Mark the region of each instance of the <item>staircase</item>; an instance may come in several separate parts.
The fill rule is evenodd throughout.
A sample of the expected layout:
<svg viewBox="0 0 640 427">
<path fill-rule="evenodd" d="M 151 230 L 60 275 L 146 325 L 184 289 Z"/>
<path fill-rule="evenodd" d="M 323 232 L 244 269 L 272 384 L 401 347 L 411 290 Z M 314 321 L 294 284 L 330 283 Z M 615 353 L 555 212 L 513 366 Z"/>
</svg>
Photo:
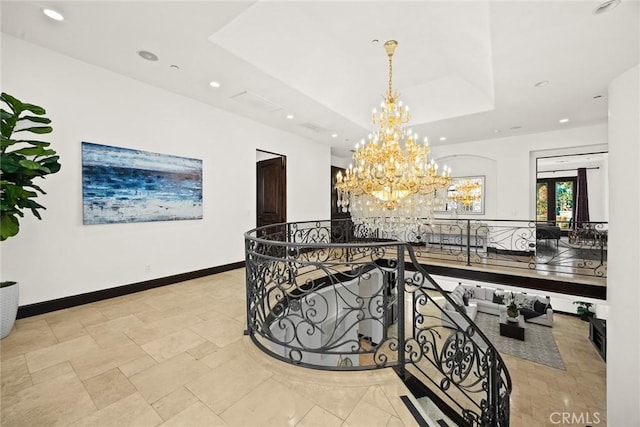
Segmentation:
<svg viewBox="0 0 640 427">
<path fill-rule="evenodd" d="M 250 231 L 245 235 L 247 287 L 247 333 L 261 350 L 287 363 L 327 370 L 352 370 L 394 368 L 414 395 L 412 406 L 427 425 L 508 426 L 511 380 L 505 365 L 496 349 L 461 308 L 457 307 L 417 260 L 411 244 L 395 241 L 379 241 L 371 230 L 354 228 L 353 224 L 344 224 L 349 230 L 340 230 L 341 224 L 336 221 L 316 221 L 305 223 L 289 223 Z M 442 307 L 447 301 L 454 306 L 464 321 L 462 326 L 443 312 Z M 455 328 L 443 327 L 442 317 L 448 318 Z"/>
</svg>

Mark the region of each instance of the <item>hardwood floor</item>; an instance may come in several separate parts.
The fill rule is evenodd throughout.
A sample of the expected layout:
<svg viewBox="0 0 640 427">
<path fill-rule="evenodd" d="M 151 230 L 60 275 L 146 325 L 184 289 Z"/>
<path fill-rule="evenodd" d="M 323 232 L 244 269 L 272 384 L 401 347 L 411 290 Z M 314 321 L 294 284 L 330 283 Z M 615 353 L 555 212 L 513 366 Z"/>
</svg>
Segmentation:
<svg viewBox="0 0 640 427">
<path fill-rule="evenodd" d="M 243 333 L 245 326 L 245 270 L 240 269 L 112 299 L 18 320 L 12 333 L 0 342 L 2 393 L 0 423 L 4 426 L 76 425 L 135 426 L 219 425 L 240 426 L 267 425 L 391 426 L 417 425 L 399 397 L 409 392 L 391 369 L 356 372 L 326 372 L 297 367 L 277 361 L 260 352 Z M 575 317 L 557 314 L 552 331 L 567 369 L 563 371 L 503 354 L 514 383 L 511 405 L 511 426 L 551 426 L 565 412 L 599 417 L 598 426 L 606 425 L 606 366 L 588 340 L 588 324 Z"/>
</svg>

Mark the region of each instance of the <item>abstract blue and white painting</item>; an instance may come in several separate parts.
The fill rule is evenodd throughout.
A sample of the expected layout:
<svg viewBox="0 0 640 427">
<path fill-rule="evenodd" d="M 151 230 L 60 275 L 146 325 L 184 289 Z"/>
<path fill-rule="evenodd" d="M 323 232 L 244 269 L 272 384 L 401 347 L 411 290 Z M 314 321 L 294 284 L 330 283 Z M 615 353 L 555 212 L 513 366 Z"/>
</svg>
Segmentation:
<svg viewBox="0 0 640 427">
<path fill-rule="evenodd" d="M 83 142 L 82 150 L 83 224 L 96 224 L 202 219 L 202 160 Z"/>
</svg>

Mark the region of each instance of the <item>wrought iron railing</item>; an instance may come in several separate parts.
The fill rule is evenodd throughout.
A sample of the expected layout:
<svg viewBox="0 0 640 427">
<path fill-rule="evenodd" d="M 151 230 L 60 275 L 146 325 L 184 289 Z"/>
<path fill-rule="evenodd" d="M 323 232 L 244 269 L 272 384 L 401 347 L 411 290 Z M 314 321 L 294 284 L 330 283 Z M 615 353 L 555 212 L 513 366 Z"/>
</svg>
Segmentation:
<svg viewBox="0 0 640 427">
<path fill-rule="evenodd" d="M 572 223 L 557 221 L 552 224 L 540 221 L 452 219 L 436 219 L 429 221 L 425 221 L 418 225 L 410 224 L 389 227 L 382 224 L 376 231 L 380 237 L 410 242 L 413 246 L 417 257 L 426 263 L 430 261 L 439 261 L 469 266 L 480 265 L 484 268 L 494 267 L 545 271 L 545 275 L 567 275 L 606 278 L 607 272 L 607 242 L 608 224 L 604 222 L 587 222 L 576 225 Z"/>
<path fill-rule="evenodd" d="M 258 347 L 272 356 L 286 362 L 313 368 L 331 370 L 355 370 L 397 367 L 403 377 L 406 370 L 424 382 L 438 398 L 457 413 L 464 423 L 475 426 L 508 426 L 511 379 L 499 353 L 483 333 L 426 272 L 417 259 L 412 245 L 398 241 L 381 241 L 378 232 L 346 221 L 319 221 L 315 222 L 280 224 L 249 231 L 245 236 L 246 253 L 247 333 Z"/>
</svg>

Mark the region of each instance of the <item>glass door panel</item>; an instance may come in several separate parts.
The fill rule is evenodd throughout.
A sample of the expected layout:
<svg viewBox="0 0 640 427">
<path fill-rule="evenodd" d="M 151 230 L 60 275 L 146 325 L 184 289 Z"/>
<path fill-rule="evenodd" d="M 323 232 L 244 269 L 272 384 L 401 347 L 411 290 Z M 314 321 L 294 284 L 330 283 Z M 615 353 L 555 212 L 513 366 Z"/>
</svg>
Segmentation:
<svg viewBox="0 0 640 427">
<path fill-rule="evenodd" d="M 548 183 L 537 183 L 536 210 L 536 221 L 548 221 Z"/>
<path fill-rule="evenodd" d="M 537 180 L 536 187 L 536 221 L 545 221 L 559 227 L 566 233 L 571 227 L 574 211 L 575 201 L 576 177 L 560 177 L 558 178 L 542 178 Z"/>
<path fill-rule="evenodd" d="M 562 229 L 569 229 L 569 224 L 573 217 L 574 193 L 574 181 L 555 181 L 555 218 L 558 226 Z"/>
</svg>

